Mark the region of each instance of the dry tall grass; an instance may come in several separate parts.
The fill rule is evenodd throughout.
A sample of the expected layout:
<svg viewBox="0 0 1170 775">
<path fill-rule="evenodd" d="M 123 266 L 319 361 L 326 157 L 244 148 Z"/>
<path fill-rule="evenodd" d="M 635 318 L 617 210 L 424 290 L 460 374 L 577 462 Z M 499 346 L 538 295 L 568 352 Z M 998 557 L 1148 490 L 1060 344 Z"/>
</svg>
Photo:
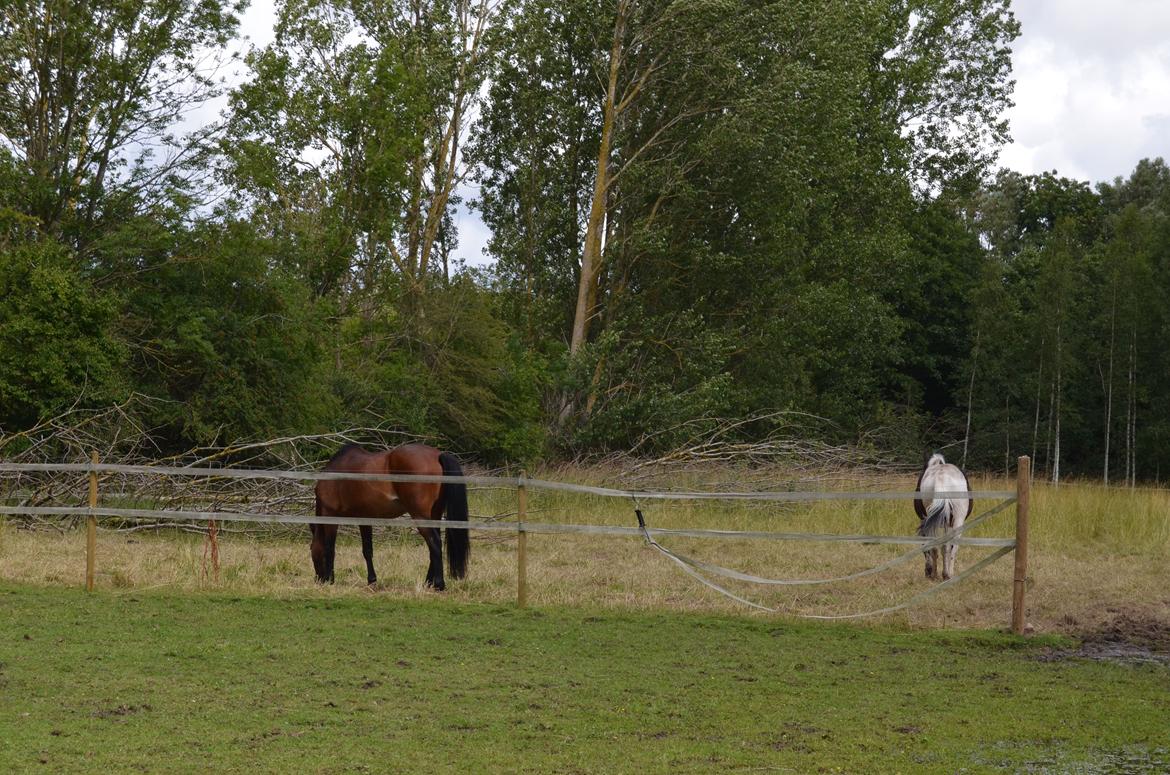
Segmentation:
<svg viewBox="0 0 1170 775">
<path fill-rule="evenodd" d="M 1053 488 L 1038 483 L 1033 490 L 1028 621 L 1039 631 L 1086 632 L 1105 625 L 1119 613 L 1162 620 L 1170 618 L 1170 492 L 1146 489 L 1128 490 L 1073 483 Z M 346 529 L 338 546 L 337 584 L 323 588 L 313 581 L 307 534 L 220 533 L 220 582 L 203 578 L 204 537 L 180 532 L 119 532 L 106 527 L 98 533 L 98 585 L 112 588 L 193 590 L 209 587 L 246 594 L 282 596 L 370 595 L 355 529 Z M 565 605 L 728 612 L 769 617 L 704 587 L 639 538 L 529 534 L 529 603 L 534 606 Z M 644 501 L 641 506 L 651 526 L 832 533 L 910 535 L 918 524 L 909 501 L 838 501 L 803 504 L 691 501 Z M 672 549 L 717 565 L 774 578 L 821 578 L 859 571 L 907 551 L 903 546 L 679 538 L 662 541 Z M 788 616 L 848 614 L 895 605 L 930 587 L 918 557 L 894 569 L 855 582 L 809 587 L 764 587 L 735 582 L 724 584 L 736 593 Z M 1012 563 L 1010 554 L 982 573 L 902 613 L 883 618 L 917 627 L 1005 627 L 1010 617 Z M 24 530 L 10 524 L 0 535 L 0 579 L 47 584 L 82 585 L 85 565 L 83 530 Z M 516 600 L 515 536 L 491 533 L 474 536 L 469 579 L 448 585 L 448 599 L 506 604 Z M 422 586 L 427 555 L 415 533 L 389 529 L 377 532 L 374 561 L 380 578 L 378 593 L 391 598 L 435 595 Z M 636 525 L 631 502 L 532 489 L 529 495 L 529 522 Z M 480 489 L 471 493 L 473 519 L 506 518 L 516 512 L 513 492 Z M 913 490 L 913 478 L 836 482 L 841 489 Z M 1014 510 L 1009 508 L 975 531 L 973 535 L 1010 537 L 1014 530 Z M 966 547 L 959 552 L 959 570 L 975 563 L 990 550 Z M 1004 479 L 976 478 L 971 483 L 976 490 L 1013 489 Z M 557 472 L 560 479 L 598 480 L 598 471 Z M 676 490 L 696 485 L 695 481 L 679 481 Z M 976 514 L 993 504 L 976 503 Z"/>
</svg>

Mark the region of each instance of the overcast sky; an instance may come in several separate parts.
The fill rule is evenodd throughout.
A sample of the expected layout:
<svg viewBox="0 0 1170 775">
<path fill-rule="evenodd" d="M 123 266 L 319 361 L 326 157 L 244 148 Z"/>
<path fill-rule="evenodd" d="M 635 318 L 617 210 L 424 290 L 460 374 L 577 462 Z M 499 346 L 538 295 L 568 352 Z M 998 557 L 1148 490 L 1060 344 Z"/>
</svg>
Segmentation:
<svg viewBox="0 0 1170 775">
<path fill-rule="evenodd" d="M 1013 142 L 1001 152 L 1000 165 L 1028 174 L 1056 170 L 1060 175 L 1095 183 L 1129 175 L 1141 158 L 1170 157 L 1170 0 L 1014 0 L 1013 9 L 1023 28 L 1014 46 L 1015 107 L 1009 112 Z M 457 216 L 461 244 L 455 254 L 473 264 L 483 263 L 482 250 L 489 235 L 482 223 L 463 206 Z M 269 42 L 274 19 L 273 0 L 254 0 L 243 21 L 244 31 L 257 46 Z"/>
<path fill-rule="evenodd" d="M 1142 158 L 1170 157 L 1170 0 L 1016 0 L 1013 9 L 1023 29 L 1014 47 L 1015 108 L 1009 113 L 1013 143 L 1004 149 L 1000 158 L 1001 165 L 1027 174 L 1055 170 L 1064 176 L 1097 183 L 1128 175 Z"/>
</svg>

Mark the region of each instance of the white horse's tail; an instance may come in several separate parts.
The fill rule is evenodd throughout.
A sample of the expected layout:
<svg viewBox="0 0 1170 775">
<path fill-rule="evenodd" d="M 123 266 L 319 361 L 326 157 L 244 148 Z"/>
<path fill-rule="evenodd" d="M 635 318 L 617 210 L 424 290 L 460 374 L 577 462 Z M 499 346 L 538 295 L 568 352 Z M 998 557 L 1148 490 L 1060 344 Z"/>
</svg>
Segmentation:
<svg viewBox="0 0 1170 775">
<path fill-rule="evenodd" d="M 937 500 L 933 503 L 922 521 L 918 530 L 918 535 L 924 537 L 935 537 L 943 535 L 953 526 L 954 502 L 949 500 Z"/>
</svg>

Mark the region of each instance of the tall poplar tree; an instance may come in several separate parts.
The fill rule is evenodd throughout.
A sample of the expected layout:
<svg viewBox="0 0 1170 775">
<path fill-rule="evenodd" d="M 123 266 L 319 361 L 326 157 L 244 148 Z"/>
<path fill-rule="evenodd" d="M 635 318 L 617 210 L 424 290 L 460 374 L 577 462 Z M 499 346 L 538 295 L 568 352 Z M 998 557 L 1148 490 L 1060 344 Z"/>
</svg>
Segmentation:
<svg viewBox="0 0 1170 775">
<path fill-rule="evenodd" d="M 217 66 L 228 59 L 224 49 L 234 33 L 243 3 L 222 3 L 215 0 L 9 0 L 0 9 L 0 155 L 7 155 L 21 181 L 13 206 L 38 220 L 44 231 L 86 250 L 98 236 L 132 216 L 167 204 L 176 194 L 187 196 L 206 179 L 208 141 L 215 131 L 214 122 L 182 134 L 177 130 L 184 116 L 221 92 Z"/>
</svg>

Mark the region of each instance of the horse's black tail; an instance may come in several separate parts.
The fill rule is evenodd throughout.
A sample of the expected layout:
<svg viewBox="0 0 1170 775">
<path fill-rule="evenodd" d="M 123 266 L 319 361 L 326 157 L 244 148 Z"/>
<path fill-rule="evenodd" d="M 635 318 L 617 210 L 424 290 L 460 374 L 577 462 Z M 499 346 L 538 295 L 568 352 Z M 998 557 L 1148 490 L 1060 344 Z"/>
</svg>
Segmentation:
<svg viewBox="0 0 1170 775">
<path fill-rule="evenodd" d="M 917 535 L 924 537 L 935 537 L 943 535 L 946 531 L 952 527 L 952 513 L 953 509 L 951 500 L 936 500 L 921 523 Z"/>
<path fill-rule="evenodd" d="M 452 578 L 463 578 L 466 574 L 470 546 L 468 529 L 463 528 L 448 528 L 445 532 L 449 569 Z M 443 482 L 442 493 L 446 510 L 446 519 L 467 522 L 469 514 L 466 485 L 462 483 Z M 439 461 L 445 476 L 462 476 L 463 472 L 458 460 L 452 453 L 442 452 L 439 456 Z"/>
</svg>

